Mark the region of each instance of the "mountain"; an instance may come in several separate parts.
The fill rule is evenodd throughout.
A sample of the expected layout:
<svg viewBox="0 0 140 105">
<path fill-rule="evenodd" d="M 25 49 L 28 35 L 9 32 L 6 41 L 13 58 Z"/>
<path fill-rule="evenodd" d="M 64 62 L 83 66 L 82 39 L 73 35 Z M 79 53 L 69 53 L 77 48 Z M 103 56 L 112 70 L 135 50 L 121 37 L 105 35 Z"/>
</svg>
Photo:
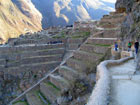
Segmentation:
<svg viewBox="0 0 140 105">
<path fill-rule="evenodd" d="M 110 0 L 5 0 L 0 0 L 0 23 L 2 27 L 0 27 L 0 40 L 7 40 L 8 38 L 15 37 L 19 36 L 21 34 L 32 31 L 38 31 L 42 29 L 42 28 L 46 28 L 50 26 L 60 26 L 58 25 L 64 26 L 69 24 L 73 24 L 74 21 L 86 20 L 90 20 L 92 19 L 96 20 L 100 19 L 103 15 L 108 13 L 109 12 L 114 10 L 114 3 Z"/>
<path fill-rule="evenodd" d="M 8 38 L 15 37 L 19 36 L 19 34 L 24 33 L 26 33 L 28 31 L 37 31 L 42 29 L 41 25 L 41 21 L 40 23 L 35 21 L 35 19 L 33 22 L 32 18 L 31 18 L 27 16 L 19 10 L 15 4 L 10 0 L 0 0 L 0 26 L 1 24 L 0 31 L 0 38 L 1 42 L 5 42 Z"/>
<path fill-rule="evenodd" d="M 114 3 L 109 2 L 105 2 L 105 0 L 31 0 L 32 2 L 38 10 L 39 10 L 43 17 L 42 24 L 44 29 L 45 28 L 51 26 L 56 26 L 60 25 L 73 24 L 74 21 L 79 20 L 88 20 L 92 19 L 96 20 L 100 19 L 103 15 L 108 13 L 109 11 L 113 11 L 114 9 Z"/>
</svg>

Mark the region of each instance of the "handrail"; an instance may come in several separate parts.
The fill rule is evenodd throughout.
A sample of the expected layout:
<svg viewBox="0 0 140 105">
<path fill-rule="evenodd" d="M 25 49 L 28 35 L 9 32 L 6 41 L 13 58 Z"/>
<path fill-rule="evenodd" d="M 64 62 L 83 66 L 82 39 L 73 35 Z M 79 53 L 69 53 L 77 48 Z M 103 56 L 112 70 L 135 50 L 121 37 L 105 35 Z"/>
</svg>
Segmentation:
<svg viewBox="0 0 140 105">
<path fill-rule="evenodd" d="M 124 58 L 117 60 L 107 60 L 100 63 L 97 67 L 97 79 L 98 79 L 94 89 L 93 90 L 88 102 L 87 105 L 108 105 L 108 102 L 110 90 L 110 84 L 111 82 L 110 73 L 107 68 L 107 66 L 111 65 L 115 66 L 113 65 L 118 65 L 123 63 L 131 59 L 133 59 L 133 57 L 126 57 L 128 58 Z"/>
</svg>

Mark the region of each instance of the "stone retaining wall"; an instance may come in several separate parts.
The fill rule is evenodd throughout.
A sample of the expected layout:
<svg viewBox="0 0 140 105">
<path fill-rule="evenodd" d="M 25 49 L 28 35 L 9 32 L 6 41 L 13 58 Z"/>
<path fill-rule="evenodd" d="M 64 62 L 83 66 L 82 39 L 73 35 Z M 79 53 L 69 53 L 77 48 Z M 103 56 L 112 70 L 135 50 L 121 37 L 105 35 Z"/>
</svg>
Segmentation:
<svg viewBox="0 0 140 105">
<path fill-rule="evenodd" d="M 45 44 L 32 45 L 26 46 L 19 46 L 11 47 L 13 46 L 8 47 L 10 46 L 4 47 L 0 47 L 0 52 L 1 54 L 5 53 L 3 54 L 8 53 L 18 52 L 27 51 L 32 51 L 46 49 L 54 49 L 60 47 L 58 48 L 63 47 L 64 47 L 64 46 L 63 42 L 62 44 L 49 44 L 51 45 Z"/>
<path fill-rule="evenodd" d="M 54 39 L 48 38 L 44 38 L 42 39 L 17 39 L 19 40 L 16 39 L 9 42 L 8 44 L 14 46 L 18 45 L 31 44 L 41 44 L 53 42 L 52 43 L 54 42 L 57 43 L 61 43 L 59 42 L 64 43 L 67 41 L 64 39 Z"/>
</svg>

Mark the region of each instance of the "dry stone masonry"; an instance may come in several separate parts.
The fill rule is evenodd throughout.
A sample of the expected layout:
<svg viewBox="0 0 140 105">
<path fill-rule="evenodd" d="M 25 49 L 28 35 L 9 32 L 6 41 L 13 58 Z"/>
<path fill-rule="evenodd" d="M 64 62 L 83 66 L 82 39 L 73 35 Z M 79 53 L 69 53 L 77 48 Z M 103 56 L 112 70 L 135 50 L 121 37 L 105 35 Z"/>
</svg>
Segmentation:
<svg viewBox="0 0 140 105">
<path fill-rule="evenodd" d="M 15 105 L 27 105 L 25 104 L 34 105 L 66 105 L 84 105 L 86 104 L 94 86 L 96 81 L 96 75 L 95 77 L 96 70 L 96 66 L 103 60 L 111 58 L 111 46 L 117 39 L 120 32 L 120 26 L 122 21 L 123 21 L 125 14 L 114 12 L 116 13 L 110 13 L 110 15 L 106 16 L 105 16 L 99 21 L 90 23 L 90 25 L 87 25 L 88 23 L 79 22 L 74 24 L 74 30 L 71 31 L 73 32 L 67 32 L 72 36 L 68 36 L 62 35 L 67 38 L 66 45 L 66 49 L 68 50 L 74 49 L 78 49 L 74 51 L 73 50 L 72 56 L 67 59 L 64 63 L 57 67 L 53 72 L 46 76 L 43 80 L 38 83 L 38 85 L 33 87 L 26 92 L 21 95 L 10 103 L 10 104 Z M 87 33 L 82 35 L 80 34 L 79 36 L 79 30 L 77 30 L 82 28 L 77 25 L 78 24 L 85 24 L 86 28 L 89 27 L 91 31 L 90 30 L 91 34 L 87 39 L 85 37 Z M 73 47 L 75 43 L 79 43 L 78 47 Z M 58 35 L 54 36 L 52 37 L 62 38 Z M 76 32 L 78 36 L 76 36 L 72 33 Z M 67 45 L 71 43 L 71 45 Z M 84 32 L 85 30 L 81 31 Z"/>
<path fill-rule="evenodd" d="M 34 85 L 40 80 L 57 67 L 62 61 L 64 57 L 67 52 L 75 50 L 83 43 L 90 33 L 89 31 L 87 35 L 87 33 L 82 31 L 73 31 L 73 27 L 52 27 L 33 34 L 29 33 L 22 35 L 21 34 L 19 38 L 12 38 L 8 40 L 8 41 L 5 45 L 1 45 L 0 48 L 0 85 L 1 83 L 0 90 L 1 90 L 0 95 L 0 104 L 5 105 L 7 105 L 11 100 L 15 98 L 28 89 Z M 18 105 L 24 104 L 24 102 L 20 104 Z"/>
</svg>

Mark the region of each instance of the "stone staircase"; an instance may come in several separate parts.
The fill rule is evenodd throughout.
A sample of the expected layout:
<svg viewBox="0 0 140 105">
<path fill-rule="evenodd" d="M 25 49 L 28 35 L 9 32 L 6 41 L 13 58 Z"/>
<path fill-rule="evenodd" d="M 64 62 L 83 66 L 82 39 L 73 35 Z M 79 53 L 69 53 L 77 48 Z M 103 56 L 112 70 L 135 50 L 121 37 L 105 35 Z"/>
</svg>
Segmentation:
<svg viewBox="0 0 140 105">
<path fill-rule="evenodd" d="M 54 39 L 47 42 L 45 40 L 39 43 L 39 40 L 37 43 L 34 38 L 32 40 L 34 41 L 26 40 L 25 42 L 23 41 L 27 38 L 20 38 L 18 39 L 14 39 L 10 41 L 7 45 L 1 46 L 0 47 L 0 73 L 1 77 L 0 77 L 3 82 L 1 80 L 0 83 L 6 88 L 3 88 L 2 93 L 3 97 L 2 102 L 0 100 L 0 104 L 6 104 L 12 99 L 16 97 L 23 92 L 35 84 L 41 79 L 48 73 L 49 73 L 61 63 L 63 59 L 65 52 L 65 41 L 60 39 Z M 7 97 L 7 101 L 6 99 Z"/>
<path fill-rule="evenodd" d="M 117 39 L 117 34 L 115 34 L 116 36 L 109 36 L 110 31 L 112 31 L 115 33 L 118 33 L 119 27 L 115 25 L 115 31 L 113 27 L 102 28 L 98 28 L 100 25 L 100 23 L 97 24 L 96 32 L 91 36 L 81 45 L 79 49 L 73 52 L 73 56 L 66 60 L 64 64 L 59 66 L 55 71 L 47 76 L 45 80 L 40 81 L 39 85 L 31 89 L 31 90 L 24 94 L 19 98 L 11 102 L 14 105 L 21 105 L 20 102 L 24 105 L 28 104 L 31 105 L 81 105 L 85 105 L 89 97 L 95 82 L 95 78 L 96 68 L 97 64 L 103 60 L 108 59 L 110 56 L 110 48 L 111 46 Z M 93 36 L 98 34 L 100 32 L 106 32 L 103 37 L 99 35 L 97 36 Z M 120 23 L 120 19 L 115 18 L 115 19 L 119 21 L 115 23 L 121 24 Z M 119 14 L 118 18 L 120 18 Z M 110 17 L 114 18 L 114 16 Z M 112 32 L 111 35 L 113 35 Z"/>
<path fill-rule="evenodd" d="M 72 50 L 77 50 L 80 46 L 85 40 L 87 38 L 68 38 L 67 43 L 66 47 L 67 45 L 67 50 L 71 51 Z"/>
</svg>

